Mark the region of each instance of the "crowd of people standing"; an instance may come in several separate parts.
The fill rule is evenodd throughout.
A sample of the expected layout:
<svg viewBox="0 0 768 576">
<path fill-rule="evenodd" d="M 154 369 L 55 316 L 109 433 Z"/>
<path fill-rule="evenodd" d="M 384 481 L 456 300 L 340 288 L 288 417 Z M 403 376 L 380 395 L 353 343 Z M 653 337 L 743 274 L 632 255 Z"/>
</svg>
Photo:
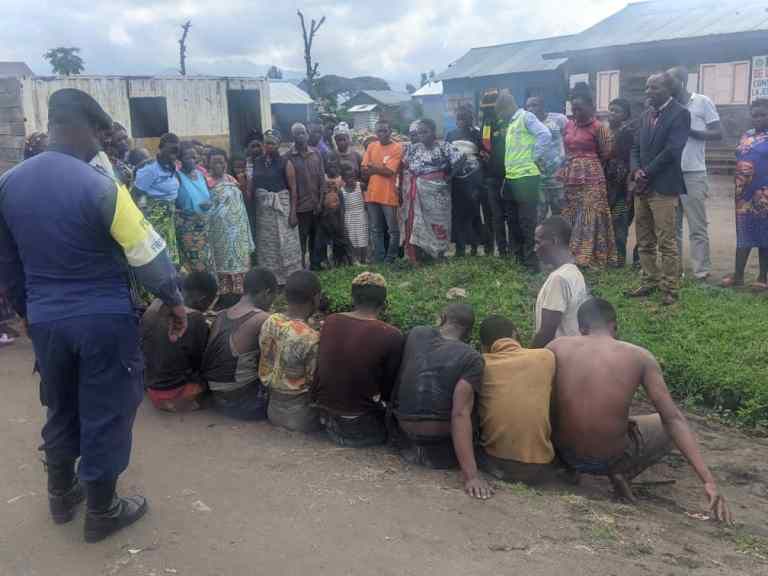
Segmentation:
<svg viewBox="0 0 768 576">
<path fill-rule="evenodd" d="M 482 120 L 478 129 L 471 108 L 460 107 L 456 113 L 457 128 L 438 141 L 435 124 L 427 118 L 413 123 L 408 142 L 395 141 L 389 123 L 381 121 L 363 149 L 355 148 L 352 132 L 344 122 L 329 129 L 318 122 L 292 126 L 289 150 L 280 154 L 281 136 L 273 132 L 251 134 L 244 159 L 230 159 L 226 152 L 168 134 L 162 137 L 154 160 L 145 149 L 131 149 L 126 129 L 116 122 L 103 138 L 103 149 L 92 163 L 129 187 L 140 208 L 166 242 L 173 262 L 188 272 L 198 270 L 216 271 L 223 305 L 230 304 L 243 293 L 243 275 L 255 264 L 274 271 L 281 286 L 292 271 L 364 262 L 394 262 L 402 256 L 415 263 L 446 257 L 453 242 L 456 256 L 480 253 L 512 258 L 532 271 L 540 269 L 533 247 L 535 226 L 550 215 L 562 215 L 572 226 L 571 250 L 581 268 L 624 267 L 627 263 L 628 231 L 634 220 L 638 237 L 631 263 L 643 269 L 643 285 L 629 295 L 641 297 L 660 289 L 667 305 L 676 302 L 681 270 L 683 218 L 688 220 L 693 276 L 705 280 L 711 269 L 706 203 L 708 184 L 705 160 L 705 142 L 723 137 L 716 108 L 706 96 L 686 91 L 687 70 L 676 68 L 648 79 L 646 112 L 634 119 L 629 101 L 612 100 L 606 123 L 597 118 L 591 89 L 585 84 L 576 85 L 570 94 L 571 117 L 546 110 L 542 96 L 529 97 L 522 109 L 508 91 L 485 95 L 481 103 Z M 762 198 L 760 147 L 762 101 L 752 103 L 757 129 L 745 136 L 738 151 L 737 180 L 738 247 L 734 274 L 722 281 L 725 286 L 742 285 L 749 252 L 753 247 L 759 250 L 760 270 L 755 287 L 767 288 L 766 221 Z M 47 147 L 44 133 L 30 136 L 26 154 L 31 157 Z"/>
<path fill-rule="evenodd" d="M 67 88 L 50 96 L 52 149 L 38 151 L 0 180 L 0 277 L 15 311 L 27 321 L 41 373 L 41 398 L 49 411 L 43 433 L 51 514 L 58 524 L 70 521 L 79 502 L 87 497 L 85 540 L 98 541 L 139 519 L 148 507 L 143 497 L 117 497 L 116 480 L 129 463 L 132 424 L 146 384 L 151 401 L 162 410 L 196 409 L 206 402 L 230 417 L 269 422 L 299 432 L 323 430 L 341 446 L 368 446 L 391 441 L 406 460 L 435 468 L 459 467 L 468 494 L 487 499 L 493 491 L 477 469 L 504 480 L 537 483 L 565 471 L 609 476 L 620 496 L 633 498 L 629 482 L 675 444 L 697 471 L 715 519 L 731 522 L 730 512 L 682 414 L 672 401 L 657 362 L 647 350 L 616 340 L 618 320 L 610 303 L 589 296 L 582 268 L 618 265 L 616 222 L 627 227 L 627 206 L 634 204 L 644 284 L 631 296 L 645 296 L 660 288 L 666 303 L 674 303 L 680 273 L 677 248 L 678 200 L 688 183 L 680 162 L 691 133 L 693 94 L 685 104 L 673 73 L 661 73 L 647 80 L 649 108 L 632 131 L 627 103 L 614 100 L 609 125 L 597 121 L 589 88 L 577 85 L 572 96 L 572 119 L 546 113 L 540 100 L 530 98 L 523 110 L 507 92 L 497 95 L 494 114 L 478 131 L 468 110 L 462 111 L 458 130 L 439 142 L 433 121 L 419 120 L 409 143 L 396 143 L 385 121 L 362 155 L 351 149 L 348 126 L 336 125 L 331 145 L 317 125 L 292 127 L 292 149 L 280 156 L 275 133 L 253 135 L 245 161 L 232 162 L 225 151 L 164 134 L 154 160 L 143 150 L 128 150 L 127 134 L 85 93 Z M 415 264 L 445 257 L 453 239 L 460 255 L 483 244 L 489 254 L 512 257 L 530 270 L 552 269 L 538 296 L 532 349 L 522 348 L 517 328 L 505 317 L 486 317 L 480 328 L 483 355 L 467 344 L 476 320 L 471 306 L 456 303 L 444 309 L 438 326 L 419 326 L 405 335 L 379 319 L 388 298 L 385 278 L 365 271 L 352 282 L 353 311 L 328 316 L 319 331 L 309 323 L 322 297 L 320 280 L 311 270 L 335 264 L 366 261 L 370 236 L 375 261 L 394 261 L 404 255 Z M 740 253 L 766 240 L 760 139 L 768 127 L 768 102 L 753 102 L 755 129 L 742 139 L 737 196 Z M 628 406 L 640 386 L 660 413 L 631 419 Z M 155 297 L 137 326 L 131 288 L 144 300 Z M 701 139 L 718 128 L 705 111 Z M 282 286 L 286 310 L 269 310 Z M 219 310 L 210 326 L 203 315 L 216 300 Z M 663 261 L 656 269 L 657 246 Z"/>
</svg>

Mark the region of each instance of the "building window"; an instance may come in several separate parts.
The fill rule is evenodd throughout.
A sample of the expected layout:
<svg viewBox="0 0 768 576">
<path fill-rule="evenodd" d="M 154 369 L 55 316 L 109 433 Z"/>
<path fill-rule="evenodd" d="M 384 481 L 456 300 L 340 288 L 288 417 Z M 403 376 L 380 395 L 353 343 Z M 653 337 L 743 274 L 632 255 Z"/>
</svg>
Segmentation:
<svg viewBox="0 0 768 576">
<path fill-rule="evenodd" d="M 611 101 L 619 97 L 620 89 L 620 75 L 619 71 L 602 71 L 597 73 L 597 110 L 600 112 L 607 112 Z"/>
<path fill-rule="evenodd" d="M 700 91 L 711 99 L 717 105 L 732 105 L 747 104 L 749 99 L 749 61 L 712 64 L 702 64 L 700 68 Z"/>
<path fill-rule="evenodd" d="M 155 138 L 160 137 L 169 131 L 168 117 L 167 112 L 167 102 L 165 97 L 131 97 L 129 101 L 131 124 L 131 130 L 133 138 Z"/>
</svg>

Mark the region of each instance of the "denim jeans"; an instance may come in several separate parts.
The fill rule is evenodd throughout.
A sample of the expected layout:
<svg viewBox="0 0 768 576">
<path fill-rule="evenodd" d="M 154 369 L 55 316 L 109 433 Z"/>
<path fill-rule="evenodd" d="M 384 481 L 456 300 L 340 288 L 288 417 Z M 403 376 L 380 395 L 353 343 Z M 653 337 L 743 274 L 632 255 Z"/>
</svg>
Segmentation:
<svg viewBox="0 0 768 576">
<path fill-rule="evenodd" d="M 391 262 L 397 259 L 399 252 L 400 237 L 399 226 L 397 215 L 397 207 L 373 203 L 368 203 L 367 208 L 369 220 L 374 246 L 374 262 L 383 262 L 384 260 Z M 389 236 L 388 250 L 385 248 L 387 233 Z"/>
</svg>

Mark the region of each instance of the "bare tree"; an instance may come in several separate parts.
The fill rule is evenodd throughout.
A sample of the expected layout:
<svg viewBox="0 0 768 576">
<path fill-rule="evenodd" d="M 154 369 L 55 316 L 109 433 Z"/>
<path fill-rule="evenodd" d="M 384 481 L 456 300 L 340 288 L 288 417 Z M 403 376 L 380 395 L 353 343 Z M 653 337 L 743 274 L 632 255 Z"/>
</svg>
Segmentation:
<svg viewBox="0 0 768 576">
<path fill-rule="evenodd" d="M 315 96 L 314 81 L 318 73 L 318 68 L 319 64 L 316 62 L 313 63 L 311 54 L 314 38 L 319 30 L 326 21 L 325 15 L 318 21 L 312 18 L 309 30 L 307 28 L 304 16 L 301 10 L 297 10 L 297 14 L 299 18 L 302 30 L 304 46 L 304 55 L 306 67 L 307 90 L 311 98 Z"/>
<path fill-rule="evenodd" d="M 182 76 L 186 76 L 186 54 L 187 50 L 186 43 L 188 34 L 191 27 L 191 20 L 189 20 L 181 26 L 183 32 L 181 37 L 178 41 L 180 48 L 180 67 L 179 71 Z"/>
</svg>

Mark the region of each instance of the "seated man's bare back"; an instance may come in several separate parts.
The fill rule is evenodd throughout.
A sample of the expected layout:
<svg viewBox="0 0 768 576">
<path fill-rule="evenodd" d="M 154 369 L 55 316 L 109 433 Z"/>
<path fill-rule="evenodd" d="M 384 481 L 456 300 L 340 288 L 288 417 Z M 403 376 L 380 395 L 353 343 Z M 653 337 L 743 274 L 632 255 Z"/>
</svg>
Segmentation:
<svg viewBox="0 0 768 576">
<path fill-rule="evenodd" d="M 642 384 L 646 369 L 653 370 L 656 363 L 650 353 L 640 347 L 616 340 L 608 335 L 600 337 L 594 336 L 566 337 L 555 340 L 548 347 L 556 355 L 557 367 L 555 390 L 553 400 L 556 414 L 560 417 L 554 424 L 553 437 L 558 449 L 579 458 L 597 461 L 610 461 L 621 456 L 625 448 L 630 408 L 635 392 Z"/>
<path fill-rule="evenodd" d="M 557 339 L 547 346 L 556 356 L 556 374 L 553 395 L 553 439 L 557 452 L 566 464 L 575 471 L 609 476 L 620 495 L 633 499 L 629 484 L 631 479 L 660 459 L 674 443 L 694 469 L 704 485 L 713 517 L 720 521 L 732 522 L 731 515 L 723 496 L 719 493 L 714 479 L 702 458 L 697 441 L 684 416 L 672 399 L 657 361 L 650 352 L 640 347 L 616 340 L 617 321 L 614 309 L 607 301 L 593 298 L 581 305 L 578 316 L 582 336 Z M 630 406 L 635 393 L 641 385 L 659 414 L 635 417 L 629 417 Z"/>
</svg>

